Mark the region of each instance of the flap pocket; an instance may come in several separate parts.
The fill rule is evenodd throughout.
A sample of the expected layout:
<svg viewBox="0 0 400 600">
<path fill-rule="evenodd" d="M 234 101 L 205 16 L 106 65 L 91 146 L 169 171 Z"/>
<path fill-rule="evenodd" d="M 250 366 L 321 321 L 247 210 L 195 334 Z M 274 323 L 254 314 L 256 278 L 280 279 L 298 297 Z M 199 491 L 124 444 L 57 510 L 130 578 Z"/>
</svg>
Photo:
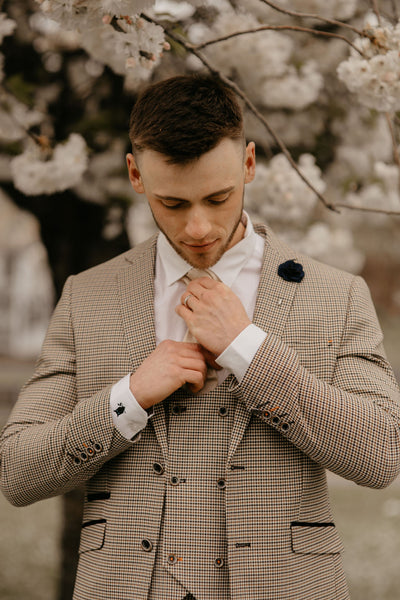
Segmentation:
<svg viewBox="0 0 400 600">
<path fill-rule="evenodd" d="M 103 547 L 105 535 L 106 523 L 106 519 L 96 519 L 98 520 L 87 521 L 83 523 L 82 528 L 81 534 L 80 541 L 79 553 L 83 553 L 91 550 L 101 549 Z"/>
<path fill-rule="evenodd" d="M 343 551 L 343 544 L 337 531 L 334 523 L 292 522 L 291 527 L 292 551 L 301 554 L 335 554 Z"/>
</svg>

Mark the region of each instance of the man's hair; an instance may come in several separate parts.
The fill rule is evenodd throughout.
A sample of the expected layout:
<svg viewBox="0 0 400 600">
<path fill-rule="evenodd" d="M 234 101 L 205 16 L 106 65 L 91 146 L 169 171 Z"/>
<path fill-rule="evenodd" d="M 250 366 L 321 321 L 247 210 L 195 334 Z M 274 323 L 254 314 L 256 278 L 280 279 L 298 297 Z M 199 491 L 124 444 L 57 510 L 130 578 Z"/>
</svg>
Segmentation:
<svg viewBox="0 0 400 600">
<path fill-rule="evenodd" d="M 156 151 L 166 156 L 169 163 L 176 164 L 188 164 L 214 148 L 226 137 L 235 140 L 242 140 L 244 145 L 243 117 L 241 108 L 234 92 L 217 78 L 211 75 L 185 75 L 170 78 L 149 86 L 138 97 L 131 114 L 129 135 L 132 145 L 132 151 L 135 156 L 145 149 Z"/>
</svg>

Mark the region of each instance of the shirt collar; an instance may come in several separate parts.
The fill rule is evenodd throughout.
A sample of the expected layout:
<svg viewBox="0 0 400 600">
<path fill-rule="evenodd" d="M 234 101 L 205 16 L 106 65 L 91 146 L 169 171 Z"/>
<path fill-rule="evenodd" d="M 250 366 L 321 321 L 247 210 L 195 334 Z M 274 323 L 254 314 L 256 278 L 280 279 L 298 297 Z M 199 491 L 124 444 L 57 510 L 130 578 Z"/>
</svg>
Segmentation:
<svg viewBox="0 0 400 600">
<path fill-rule="evenodd" d="M 247 220 L 245 232 L 243 239 L 226 251 L 220 259 L 212 268 L 212 269 L 222 282 L 231 287 L 235 280 L 246 263 L 252 255 L 254 251 L 257 238 L 249 216 L 244 211 L 244 214 Z M 164 270 L 166 284 L 168 287 L 180 279 L 192 268 L 172 247 L 164 234 L 160 231 L 157 242 L 157 253 L 161 266 Z"/>
</svg>

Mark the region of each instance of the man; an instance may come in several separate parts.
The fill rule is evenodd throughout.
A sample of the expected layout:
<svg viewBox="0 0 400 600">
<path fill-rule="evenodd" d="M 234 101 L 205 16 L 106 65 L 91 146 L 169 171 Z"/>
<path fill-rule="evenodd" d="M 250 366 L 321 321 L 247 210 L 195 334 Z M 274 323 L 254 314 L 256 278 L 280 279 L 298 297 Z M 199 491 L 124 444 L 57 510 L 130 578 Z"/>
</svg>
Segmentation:
<svg viewBox="0 0 400 600">
<path fill-rule="evenodd" d="M 381 488 L 392 482 L 400 470 L 398 389 L 382 349 L 382 337 L 366 286 L 360 279 L 300 256 L 281 243 L 266 226 L 253 227 L 243 210 L 244 187 L 255 177 L 255 144 L 245 144 L 241 111 L 233 93 L 211 76 L 184 76 L 163 81 L 147 88 L 136 102 L 131 119 L 132 153 L 126 157 L 132 188 L 146 196 L 161 234 L 115 259 L 69 279 L 53 316 L 35 375 L 24 388 L 1 438 L 1 483 L 3 492 L 15 505 L 23 505 L 85 485 L 85 500 L 75 600 L 231 600 L 345 600 L 348 596 L 340 558 L 342 547 L 329 507 L 325 468 L 362 485 Z"/>
</svg>

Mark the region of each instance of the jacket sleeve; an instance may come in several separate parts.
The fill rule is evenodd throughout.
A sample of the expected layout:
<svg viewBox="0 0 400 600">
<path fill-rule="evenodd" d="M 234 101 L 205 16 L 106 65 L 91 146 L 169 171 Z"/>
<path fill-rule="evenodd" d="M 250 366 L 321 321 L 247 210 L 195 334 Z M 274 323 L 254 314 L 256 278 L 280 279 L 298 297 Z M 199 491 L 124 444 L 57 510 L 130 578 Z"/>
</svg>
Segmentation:
<svg viewBox="0 0 400 600">
<path fill-rule="evenodd" d="M 345 326 L 337 355 L 332 380 L 328 383 L 318 378 L 303 367 L 296 352 L 276 336 L 270 333 L 254 358 L 240 386 L 243 401 L 252 413 L 275 428 L 311 459 L 326 468 L 361 485 L 377 488 L 385 487 L 393 481 L 400 471 L 400 444 L 399 429 L 400 421 L 399 390 L 390 366 L 386 360 L 382 344 L 383 338 L 367 286 L 361 278 L 355 276 L 349 293 Z"/>
<path fill-rule="evenodd" d="M 54 312 L 34 375 L 22 390 L 19 398 L 0 437 L 0 482 L 3 493 L 13 505 L 22 506 L 49 497 L 64 493 L 82 484 L 96 473 L 105 462 L 131 446 L 132 442 L 126 439 L 114 428 L 109 403 L 111 385 L 84 399 L 77 402 L 76 369 L 74 346 L 74 334 L 71 319 L 70 302 L 72 277 L 66 283 L 63 294 Z"/>
</svg>

